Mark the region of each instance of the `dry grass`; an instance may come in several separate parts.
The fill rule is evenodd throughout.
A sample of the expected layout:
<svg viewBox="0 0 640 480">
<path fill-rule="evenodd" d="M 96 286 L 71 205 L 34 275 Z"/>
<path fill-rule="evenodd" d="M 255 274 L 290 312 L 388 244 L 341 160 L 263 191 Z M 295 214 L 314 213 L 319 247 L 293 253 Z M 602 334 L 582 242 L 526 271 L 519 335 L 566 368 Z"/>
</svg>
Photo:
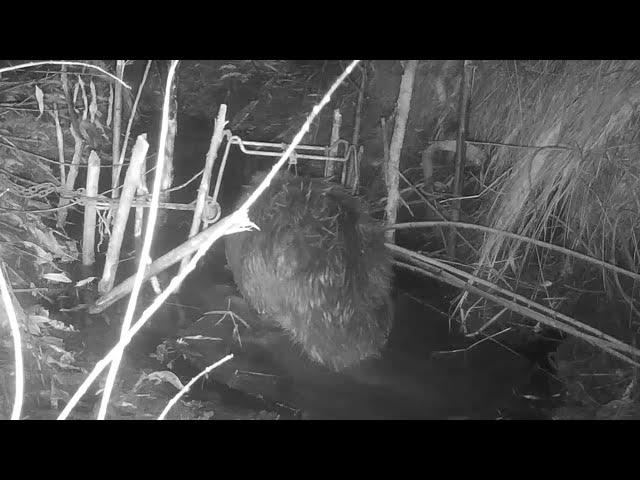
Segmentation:
<svg viewBox="0 0 640 480">
<path fill-rule="evenodd" d="M 472 109 L 471 132 L 478 139 L 531 148 L 489 147 L 490 159 L 479 177 L 484 187 L 496 182 L 477 213 L 480 223 L 528 237 L 549 240 L 611 263 L 622 263 L 625 268 L 637 272 L 638 258 L 635 246 L 637 216 L 640 200 L 638 192 L 637 129 L 636 107 L 640 101 L 640 63 L 631 61 L 547 62 L 500 62 L 480 71 Z M 539 251 L 518 240 L 500 235 L 487 235 L 483 243 L 477 266 L 479 271 L 491 271 L 488 277 L 494 279 L 504 275 L 520 277 L 532 258 L 538 263 L 540 272 L 549 271 L 551 258 L 537 258 Z"/>
</svg>

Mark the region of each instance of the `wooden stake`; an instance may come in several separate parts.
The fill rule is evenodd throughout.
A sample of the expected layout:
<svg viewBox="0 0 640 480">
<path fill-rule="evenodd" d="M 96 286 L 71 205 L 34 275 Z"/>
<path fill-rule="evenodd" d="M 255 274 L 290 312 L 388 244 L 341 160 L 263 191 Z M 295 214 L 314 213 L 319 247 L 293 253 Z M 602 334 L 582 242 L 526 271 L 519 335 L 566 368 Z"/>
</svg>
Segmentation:
<svg viewBox="0 0 640 480">
<path fill-rule="evenodd" d="M 202 216 L 210 188 L 211 178 L 213 168 L 223 137 L 224 128 L 226 125 L 226 114 L 227 106 L 223 103 L 219 109 L 218 117 L 215 122 L 214 131 L 211 139 L 210 146 L 206 156 L 205 165 L 197 196 L 195 209 L 189 234 L 189 239 L 197 234 L 200 230 L 202 222 Z M 181 260 L 180 272 L 185 268 L 191 257 L 187 256 Z"/>
<path fill-rule="evenodd" d="M 339 109 L 335 109 L 334 111 L 331 137 L 330 144 L 332 147 L 330 150 L 330 155 L 335 157 L 337 154 L 337 146 L 334 146 L 340 138 L 340 131 L 342 119 L 342 116 Z M 333 176 L 335 168 L 335 162 L 330 160 L 325 162 L 324 176 L 328 178 Z"/>
<path fill-rule="evenodd" d="M 142 236 L 144 213 L 144 207 L 140 206 L 136 206 L 135 210 L 134 233 L 134 240 L 136 251 L 139 252 L 142 246 Z M 146 179 L 146 157 L 142 161 L 139 184 L 137 185 L 136 192 L 136 196 L 141 197 L 148 194 L 148 191 Z"/>
<path fill-rule="evenodd" d="M 122 119 L 122 86 L 120 82 L 115 82 L 115 89 L 113 108 L 112 153 L 112 190 L 111 194 L 112 198 L 118 198 L 120 194 L 118 187 L 120 174 L 120 139 Z M 124 74 L 125 60 L 117 60 L 116 67 L 116 75 L 121 81 Z"/>
<path fill-rule="evenodd" d="M 464 179 L 464 167 L 466 155 L 466 134 L 468 119 L 467 111 L 469 97 L 470 83 L 470 75 L 467 74 L 467 61 L 462 61 L 462 69 L 460 89 L 459 116 L 459 123 L 455 164 L 454 184 L 453 193 L 454 198 L 461 196 Z M 456 245 L 457 231 L 454 226 L 449 232 L 447 248 L 448 255 L 451 259 L 455 259 L 456 253 Z M 461 204 L 460 200 L 454 200 L 452 203 L 451 220 L 455 222 L 459 221 Z"/>
<path fill-rule="evenodd" d="M 177 101 L 177 86 L 178 81 L 177 76 L 175 80 L 171 85 L 169 114 L 168 121 L 168 128 L 165 146 L 165 166 L 163 170 L 163 176 L 161 185 L 160 202 L 170 202 L 170 194 L 169 190 L 173 184 L 174 172 L 174 153 L 175 139 L 177 131 L 177 112 L 178 108 Z M 157 214 L 157 222 L 158 226 L 163 226 L 166 222 L 168 214 L 167 210 L 159 210 Z M 162 148 L 162 145 L 157 148 Z"/>
<path fill-rule="evenodd" d="M 359 151 L 358 147 L 361 124 L 361 113 L 364 100 L 364 95 L 367 78 L 366 67 L 363 63 L 361 66 L 361 80 L 356 108 L 356 111 L 352 144 L 355 147 L 356 151 Z M 343 185 L 351 188 L 352 192 L 356 192 L 359 179 L 354 181 L 354 177 L 356 176 L 356 170 L 360 166 L 355 164 L 360 160 L 359 155 L 354 155 L 352 162 L 349 162 L 343 166 L 342 181 Z"/>
<path fill-rule="evenodd" d="M 400 199 L 399 186 L 399 177 L 400 159 L 410 107 L 414 80 L 418 61 L 416 60 L 408 60 L 405 66 L 397 102 L 397 115 L 393 133 L 389 150 L 389 160 L 386 177 L 387 183 L 387 203 L 385 211 L 387 225 L 392 225 L 396 223 L 398 203 Z M 393 243 L 395 236 L 393 230 L 387 230 L 386 237 L 388 242 Z"/>
<path fill-rule="evenodd" d="M 133 148 L 129 166 L 125 178 L 120 200 L 114 220 L 112 232 L 107 251 L 106 256 L 103 276 L 98 285 L 98 289 L 100 293 L 107 293 L 113 286 L 121 247 L 128 218 L 133 198 L 140 181 L 141 168 L 149 146 L 146 140 L 146 134 L 138 136 L 136 143 Z"/>
<path fill-rule="evenodd" d="M 59 117 L 58 112 L 57 105 L 54 101 L 53 106 L 53 115 L 55 123 L 56 129 L 57 144 L 58 148 L 58 154 L 60 165 L 60 175 L 61 185 L 66 185 L 65 155 L 64 154 L 64 138 L 61 126 L 59 121 Z"/>
<path fill-rule="evenodd" d="M 74 154 L 66 180 L 65 188 L 68 192 L 72 192 L 75 186 L 75 182 L 78 174 L 78 167 L 80 163 L 83 145 L 83 140 L 79 133 L 77 133 L 72 123 L 69 127 L 74 138 Z M 68 214 L 68 210 L 66 208 L 60 210 L 58 215 L 57 224 L 57 228 L 64 228 Z M 69 204 L 69 199 L 62 196 L 60 196 L 59 206 L 63 206 Z"/>
<path fill-rule="evenodd" d="M 385 187 L 389 184 L 388 176 L 389 154 L 389 145 L 387 123 L 385 117 L 380 117 L 381 126 L 381 130 L 383 149 L 383 171 L 385 179 Z"/>
<path fill-rule="evenodd" d="M 66 73 L 66 65 L 62 65 L 61 81 L 65 97 L 69 111 L 70 123 L 69 127 L 74 139 L 74 153 L 69 171 L 66 178 L 65 190 L 72 192 L 74 188 L 78 172 L 78 166 L 80 163 L 83 145 L 83 141 L 79 129 L 79 122 L 78 122 L 71 97 L 68 81 L 68 77 Z M 64 228 L 68 212 L 65 207 L 58 212 L 57 225 L 58 228 Z M 59 203 L 61 207 L 68 204 L 69 200 L 61 196 Z"/>
<path fill-rule="evenodd" d="M 137 256 L 139 260 L 143 240 L 142 234 L 144 217 L 144 206 L 136 206 L 135 210 L 134 227 L 134 242 Z M 141 197 L 148 194 L 149 192 L 147 185 L 146 164 L 146 157 L 142 163 L 139 183 L 136 190 L 136 196 Z M 150 280 L 153 290 L 156 295 L 160 294 L 162 290 L 157 276 L 152 276 Z M 124 159 L 121 154 L 121 160 L 125 160 Z"/>
<path fill-rule="evenodd" d="M 364 151 L 364 146 L 360 145 L 357 150 L 353 165 L 353 175 L 351 181 L 351 191 L 353 195 L 357 194 L 359 189 L 360 169 L 361 164 Z"/>
<path fill-rule="evenodd" d="M 148 60 L 138 90 L 128 119 L 127 126 L 121 148 L 120 154 L 117 165 L 114 167 L 117 171 L 115 176 L 119 181 L 120 173 L 124 161 L 133 123 L 142 91 L 145 85 L 147 77 L 151 64 L 151 60 Z M 143 172 L 146 172 L 146 167 L 143 167 Z M 146 179 L 143 183 L 146 189 Z"/>
<path fill-rule="evenodd" d="M 95 201 L 90 201 L 85 205 L 84 212 L 84 226 L 82 250 L 82 262 L 84 266 L 90 266 L 94 264 L 95 260 L 95 242 L 96 220 L 96 208 Z M 96 152 L 92 150 L 88 159 L 87 177 L 86 186 L 86 194 L 90 197 L 96 197 L 98 192 L 99 179 L 100 173 L 100 160 Z"/>
</svg>

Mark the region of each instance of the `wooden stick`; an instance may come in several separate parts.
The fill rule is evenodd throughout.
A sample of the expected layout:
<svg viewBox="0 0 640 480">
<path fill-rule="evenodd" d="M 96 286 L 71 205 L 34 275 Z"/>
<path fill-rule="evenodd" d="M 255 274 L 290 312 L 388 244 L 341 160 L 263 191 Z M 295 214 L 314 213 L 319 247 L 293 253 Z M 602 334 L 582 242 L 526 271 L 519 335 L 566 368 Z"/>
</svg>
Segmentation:
<svg viewBox="0 0 640 480">
<path fill-rule="evenodd" d="M 466 145 L 465 143 L 468 119 L 467 109 L 468 105 L 470 86 L 470 75 L 467 74 L 467 61 L 462 61 L 462 73 L 460 82 L 459 125 L 457 139 L 453 193 L 454 197 L 460 197 L 462 193 L 462 188 L 464 181 L 464 167 L 466 156 Z M 456 251 L 456 230 L 454 226 L 449 232 L 447 250 L 449 258 L 455 259 Z M 451 220 L 455 222 L 459 221 L 460 215 L 461 201 L 457 199 L 452 202 Z"/>
<path fill-rule="evenodd" d="M 57 139 L 58 153 L 60 165 L 60 175 L 61 185 L 65 185 L 66 183 L 65 156 L 64 151 L 64 138 L 62 130 L 59 119 L 57 105 L 54 101 L 53 106 L 53 115 L 56 127 L 56 135 Z"/>
<path fill-rule="evenodd" d="M 337 156 L 337 147 L 336 143 L 340 138 L 340 131 L 342 119 L 342 116 L 339 109 L 334 110 L 332 130 L 330 144 L 332 147 L 330 151 L 330 156 Z M 325 164 L 324 176 L 327 178 L 333 176 L 335 167 L 335 161 L 326 161 Z"/>
<path fill-rule="evenodd" d="M 70 124 L 69 127 L 74 139 L 74 153 L 69 171 L 66 178 L 66 183 L 63 185 L 67 191 L 73 191 L 75 185 L 75 181 L 78 173 L 78 166 L 80 162 L 83 144 L 83 140 L 79 131 L 79 125 L 71 98 L 68 81 L 68 77 L 66 73 L 66 65 L 63 65 L 61 71 L 61 83 L 69 111 Z M 64 228 L 68 213 L 67 209 L 62 209 L 58 212 L 57 225 L 58 228 Z M 61 197 L 59 201 L 60 208 L 70 202 L 66 199 Z"/>
<path fill-rule="evenodd" d="M 144 217 L 144 210 L 145 206 L 139 205 L 134 200 L 133 204 L 136 204 L 134 224 L 134 241 L 136 252 L 139 264 L 142 250 L 143 242 L 142 234 Z M 146 156 L 143 160 L 141 169 L 140 180 L 136 190 L 136 195 L 141 196 L 149 194 L 147 183 L 146 166 Z M 157 276 L 152 276 L 150 282 L 153 290 L 156 295 L 159 295 L 162 291 L 160 283 Z M 121 155 L 120 160 L 121 165 L 125 158 Z"/>
<path fill-rule="evenodd" d="M 98 97 L 94 81 L 91 78 L 90 83 L 91 101 L 89 106 L 90 118 L 90 122 L 95 125 L 95 118 L 98 111 Z"/>
<path fill-rule="evenodd" d="M 202 215 L 209 192 L 213 167 L 218 154 L 219 148 L 222 142 L 224 129 L 226 125 L 226 113 L 227 105 L 220 105 L 218 116 L 215 122 L 214 130 L 206 157 L 205 164 L 197 196 L 195 208 L 189 235 L 190 238 L 197 234 L 200 230 L 202 222 Z M 190 258 L 191 257 L 187 256 L 182 259 L 180 271 L 184 269 Z"/>
<path fill-rule="evenodd" d="M 178 108 L 177 101 L 177 85 L 178 79 L 176 77 L 170 88 L 170 104 L 168 122 L 168 128 L 165 146 L 165 166 L 163 170 L 160 198 L 160 202 L 169 202 L 171 194 L 169 190 L 173 184 L 174 172 L 174 154 L 175 140 L 177 129 L 177 112 Z M 159 227 L 166 223 L 168 212 L 165 210 L 159 210 L 157 214 L 157 223 Z M 162 145 L 157 148 L 163 148 Z"/>
<path fill-rule="evenodd" d="M 366 64 L 361 65 L 361 80 L 356 108 L 354 130 L 352 140 L 352 144 L 355 148 L 357 153 L 359 151 L 358 147 L 361 125 L 361 113 L 364 100 L 364 94 L 366 86 L 367 76 Z M 355 194 L 357 190 L 358 180 L 355 179 L 359 165 L 355 165 L 359 162 L 359 155 L 355 154 L 352 161 L 343 167 L 342 180 L 343 185 L 351 188 L 353 193 Z"/>
<path fill-rule="evenodd" d="M 106 123 L 106 124 L 109 128 L 111 125 L 113 113 L 113 102 L 114 92 L 113 85 L 109 85 L 109 94 L 108 103 L 107 110 L 108 108 Z"/>
<path fill-rule="evenodd" d="M 141 251 L 142 241 L 142 235 L 144 212 L 143 206 L 136 206 L 135 209 L 134 234 L 134 239 L 135 247 L 137 252 Z M 146 157 L 142 161 L 139 183 L 136 189 L 136 196 L 139 197 L 149 194 L 146 179 Z"/>
<path fill-rule="evenodd" d="M 640 364 L 632 358 L 618 351 L 615 347 L 620 345 L 616 339 L 616 343 L 601 339 L 597 336 L 586 333 L 527 307 L 485 291 L 466 282 L 445 271 L 432 271 L 395 261 L 395 265 L 424 275 L 433 279 L 443 281 L 451 285 L 459 287 L 486 299 L 523 316 L 530 318 L 538 322 L 557 329 L 583 340 L 603 350 L 627 363 L 640 367 Z M 625 350 L 634 349 L 622 343 L 626 347 Z M 637 352 L 633 352 L 637 356 Z"/>
<path fill-rule="evenodd" d="M 88 202 L 84 209 L 84 226 L 82 250 L 82 262 L 84 266 L 92 266 L 95 262 L 95 241 L 96 219 L 96 209 L 95 202 Z M 92 196 L 97 195 L 100 172 L 100 160 L 96 152 L 92 150 L 89 157 L 88 162 L 86 186 L 87 195 Z"/>
<path fill-rule="evenodd" d="M 537 310 L 547 315 L 556 322 L 561 322 L 572 325 L 577 328 L 595 335 L 609 342 L 619 350 L 624 351 L 640 358 L 640 350 L 621 341 L 610 335 L 542 304 L 538 303 L 512 291 L 501 287 L 489 281 L 454 267 L 444 262 L 392 244 L 385 245 L 395 253 L 408 259 L 419 267 L 427 269 L 439 275 L 446 273 L 452 278 L 465 282 L 463 289 L 468 290 L 467 287 L 475 283 L 487 288 L 501 295 L 509 302 L 518 302 L 529 308 Z"/>
<path fill-rule="evenodd" d="M 78 80 L 77 84 L 76 84 L 82 96 L 83 104 L 84 107 L 82 115 L 82 120 L 85 121 L 87 120 L 87 116 L 89 108 L 88 102 L 85 85 L 80 75 L 76 75 Z"/>
<path fill-rule="evenodd" d="M 106 255 L 103 276 L 98 285 L 99 292 L 104 293 L 110 290 L 113 286 L 119 258 L 120 251 L 129 214 L 134 194 L 139 182 L 142 164 L 147 152 L 149 146 L 146 140 L 146 133 L 138 137 L 133 149 L 132 154 L 125 178 L 120 201 L 114 220 L 113 228 Z"/>
<path fill-rule="evenodd" d="M 346 159 L 342 166 L 341 181 L 342 185 L 347 186 L 347 172 L 350 171 L 357 155 L 357 149 L 352 145 L 347 149 L 345 157 Z"/>
<path fill-rule="evenodd" d="M 387 128 L 387 123 L 385 117 L 380 118 L 381 125 L 381 129 L 383 148 L 383 154 L 384 166 L 383 170 L 385 179 L 385 187 L 389 184 L 388 176 L 388 172 L 389 158 L 390 157 L 389 150 L 389 144 Z"/>
<path fill-rule="evenodd" d="M 181 259 L 197 251 L 211 236 L 219 231 L 219 225 L 222 220 L 195 235 L 182 244 L 158 258 L 150 264 L 144 278 L 146 280 L 158 274 L 181 261 Z M 93 314 L 102 312 L 111 305 L 125 296 L 130 292 L 133 287 L 135 275 L 132 275 L 112 289 L 96 301 L 96 302 L 88 311 Z"/>
<path fill-rule="evenodd" d="M 471 229 L 503 236 L 559 252 L 623 275 L 640 282 L 640 274 L 625 269 L 616 265 L 597 258 L 592 257 L 564 247 L 547 242 L 541 241 L 533 238 L 486 226 L 462 222 L 440 221 L 422 221 L 418 222 L 401 223 L 386 227 L 394 230 L 429 227 L 455 227 L 463 229 Z"/>
<path fill-rule="evenodd" d="M 122 119 L 122 86 L 120 82 L 115 82 L 113 110 L 112 161 L 113 166 L 112 173 L 112 198 L 118 198 L 120 194 L 118 187 L 119 183 L 120 170 L 118 167 L 120 155 L 120 139 Z M 125 60 L 117 60 L 116 67 L 116 75 L 121 81 L 124 74 Z"/>
<path fill-rule="evenodd" d="M 115 168 L 117 172 L 116 174 L 116 178 L 120 179 L 120 173 L 125 157 L 132 126 L 135 116 L 143 88 L 146 82 L 147 77 L 151 64 L 151 60 L 148 60 L 132 107 L 127 124 L 127 126 L 118 162 Z M 143 168 L 143 174 L 147 169 Z M 146 188 L 146 178 L 144 183 Z"/>
<path fill-rule="evenodd" d="M 397 102 L 397 116 L 389 150 L 389 162 L 387 166 L 387 203 L 385 211 L 386 215 L 386 223 L 389 225 L 396 223 L 398 204 L 400 199 L 399 186 L 399 172 L 400 158 L 409 114 L 414 80 L 418 61 L 416 60 L 408 60 L 405 66 Z M 388 242 L 393 243 L 395 237 L 394 230 L 386 230 L 386 237 Z"/>
<path fill-rule="evenodd" d="M 353 175 L 351 181 L 351 191 L 353 195 L 357 194 L 359 189 L 360 169 L 361 164 L 364 151 L 364 146 L 360 145 L 357 150 L 354 160 L 353 167 Z"/>
<path fill-rule="evenodd" d="M 83 140 L 79 133 L 77 133 L 74 127 L 71 123 L 70 128 L 74 141 L 74 154 L 66 180 L 65 189 L 70 192 L 74 190 L 76 178 L 77 178 L 79 165 L 80 163 L 83 145 Z M 64 228 L 68 213 L 68 209 L 61 209 L 58 214 L 57 225 L 58 228 Z M 68 198 L 60 195 L 59 206 L 67 205 L 69 202 Z"/>
<path fill-rule="evenodd" d="M 140 254 L 142 250 L 143 243 L 142 234 L 144 215 L 144 208 L 148 207 L 144 205 L 136 205 L 134 231 L 134 240 L 138 261 L 140 261 Z M 140 177 L 140 182 L 137 188 L 136 192 L 138 196 L 149 194 L 147 183 L 146 166 L 146 156 L 142 165 Z M 152 288 L 156 295 L 160 294 L 162 290 L 158 279 L 155 275 L 151 277 L 150 281 Z M 138 204 L 134 200 L 133 204 Z M 124 159 L 121 155 L 121 160 L 125 160 Z"/>
</svg>

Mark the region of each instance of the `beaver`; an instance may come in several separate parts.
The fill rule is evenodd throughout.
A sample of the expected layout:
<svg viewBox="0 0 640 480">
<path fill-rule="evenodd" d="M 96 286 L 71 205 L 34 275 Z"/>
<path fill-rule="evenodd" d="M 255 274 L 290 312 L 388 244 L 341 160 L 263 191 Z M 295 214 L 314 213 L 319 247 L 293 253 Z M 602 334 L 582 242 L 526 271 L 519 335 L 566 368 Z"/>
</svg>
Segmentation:
<svg viewBox="0 0 640 480">
<path fill-rule="evenodd" d="M 276 176 L 269 187 L 250 209 L 249 217 L 261 229 L 228 235 L 225 240 L 227 262 L 240 292 L 250 305 L 265 319 L 284 329 L 311 359 L 338 372 L 367 358 L 379 356 L 387 340 L 392 324 L 392 306 L 391 299 L 392 265 L 391 254 L 385 246 L 384 232 L 380 223 L 370 216 L 363 201 L 349 193 L 344 187 L 321 178 L 299 177 L 285 171 Z M 251 184 L 255 187 L 262 181 L 266 173 L 254 174 Z M 248 193 L 239 202 L 246 200 Z"/>
</svg>

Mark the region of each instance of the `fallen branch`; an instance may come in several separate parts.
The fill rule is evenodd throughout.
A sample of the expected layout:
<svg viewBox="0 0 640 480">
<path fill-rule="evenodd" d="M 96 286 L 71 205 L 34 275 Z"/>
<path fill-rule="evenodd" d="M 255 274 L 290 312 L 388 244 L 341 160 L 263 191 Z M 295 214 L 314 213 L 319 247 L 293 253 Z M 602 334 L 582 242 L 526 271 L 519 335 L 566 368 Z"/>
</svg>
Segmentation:
<svg viewBox="0 0 640 480">
<path fill-rule="evenodd" d="M 419 266 L 405 264 L 397 262 L 398 266 L 417 272 L 480 296 L 519 314 L 561 331 L 580 338 L 603 349 L 628 363 L 639 366 L 640 364 L 631 358 L 619 352 L 624 352 L 640 359 L 640 350 L 629 345 L 601 331 L 510 291 L 504 289 L 485 280 L 450 266 L 437 260 L 429 258 L 398 246 L 387 243 L 387 247 L 401 256 L 420 262 Z M 489 288 L 503 295 L 510 297 L 510 299 L 502 298 L 473 285 L 469 280 Z"/>
<path fill-rule="evenodd" d="M 498 286 L 489 281 L 465 272 L 440 261 L 394 245 L 388 244 L 386 246 L 398 253 L 404 254 L 408 257 L 416 260 L 424 265 L 436 268 L 464 278 L 464 281 L 474 282 L 496 291 L 501 294 L 508 297 L 513 301 L 518 301 L 528 306 L 533 309 L 537 309 L 551 316 L 555 320 L 565 322 L 573 325 L 578 328 L 581 328 L 619 346 L 620 350 L 640 356 L 640 350 L 634 348 L 629 346 L 623 342 L 592 327 L 536 302 L 516 293 Z"/>
<path fill-rule="evenodd" d="M 607 262 L 575 251 L 567 248 L 514 233 L 490 227 L 461 222 L 441 221 L 424 221 L 422 222 L 415 222 L 401 223 L 386 227 L 389 229 L 403 229 L 442 226 L 447 226 L 470 229 L 501 235 L 562 253 L 627 276 L 635 280 L 640 280 L 640 274 L 625 269 Z"/>
<path fill-rule="evenodd" d="M 200 247 L 208 242 L 211 236 L 216 234 L 218 226 L 218 222 L 194 236 L 190 238 L 185 242 L 157 259 L 149 265 L 144 274 L 143 281 L 159 274 L 163 271 L 179 262 L 184 258 L 196 252 Z M 132 290 L 135 278 L 134 274 L 114 287 L 108 292 L 98 299 L 89 309 L 89 313 L 96 314 L 102 312 L 111 305 L 125 296 Z"/>
</svg>

